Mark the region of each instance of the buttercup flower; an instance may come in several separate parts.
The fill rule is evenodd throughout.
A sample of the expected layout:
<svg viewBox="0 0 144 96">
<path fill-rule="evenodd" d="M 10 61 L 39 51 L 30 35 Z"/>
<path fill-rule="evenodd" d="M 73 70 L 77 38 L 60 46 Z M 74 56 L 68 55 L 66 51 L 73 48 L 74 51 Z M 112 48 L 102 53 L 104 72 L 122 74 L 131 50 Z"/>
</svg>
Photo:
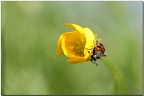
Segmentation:
<svg viewBox="0 0 144 96">
<path fill-rule="evenodd" d="M 67 26 L 74 28 L 75 30 L 71 32 L 66 32 L 60 35 L 60 39 L 59 37 L 56 53 L 58 57 L 59 56 L 63 53 L 69 58 L 67 61 L 74 64 L 81 63 L 86 61 L 89 60 L 89 59 L 93 53 L 93 49 L 95 45 L 96 41 L 96 35 L 94 35 L 94 33 L 88 28 L 82 28 L 81 26 L 74 24 L 64 24 Z"/>
</svg>

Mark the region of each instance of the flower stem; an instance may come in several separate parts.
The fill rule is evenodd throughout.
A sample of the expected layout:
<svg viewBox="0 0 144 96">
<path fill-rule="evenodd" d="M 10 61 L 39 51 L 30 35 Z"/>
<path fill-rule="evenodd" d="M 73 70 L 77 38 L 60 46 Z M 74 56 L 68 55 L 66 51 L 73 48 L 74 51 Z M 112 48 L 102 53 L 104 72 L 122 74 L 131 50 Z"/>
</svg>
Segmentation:
<svg viewBox="0 0 144 96">
<path fill-rule="evenodd" d="M 115 83 L 114 94 L 128 94 L 128 90 L 126 84 L 122 73 L 118 66 L 107 57 L 103 59 L 104 62 L 111 73 Z"/>
</svg>

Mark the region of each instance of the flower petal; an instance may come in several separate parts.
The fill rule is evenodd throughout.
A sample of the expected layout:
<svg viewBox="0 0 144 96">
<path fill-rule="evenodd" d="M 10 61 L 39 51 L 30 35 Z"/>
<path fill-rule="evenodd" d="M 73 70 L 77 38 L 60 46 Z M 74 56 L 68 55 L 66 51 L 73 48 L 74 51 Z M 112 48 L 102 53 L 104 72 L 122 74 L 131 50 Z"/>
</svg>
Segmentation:
<svg viewBox="0 0 144 96">
<path fill-rule="evenodd" d="M 84 57 L 76 56 L 72 55 L 68 57 L 70 58 L 67 60 L 69 63 L 75 64 L 82 63 L 87 61 L 91 55 L 88 53 L 86 53 Z"/>
<path fill-rule="evenodd" d="M 65 26 L 67 26 L 71 27 L 75 29 L 82 34 L 84 34 L 82 32 L 83 28 L 81 26 L 74 24 L 65 24 Z"/>
<path fill-rule="evenodd" d="M 86 54 L 88 49 L 92 49 L 90 50 L 89 51 L 89 52 L 91 55 L 96 42 L 96 36 L 98 35 L 94 35 L 94 33 L 88 28 L 84 28 L 83 31 L 84 35 L 85 33 L 86 43 L 84 53 Z"/>
<path fill-rule="evenodd" d="M 68 62 L 73 64 L 82 63 L 86 61 L 86 60 L 83 59 L 85 58 L 78 56 L 73 56 L 75 55 L 71 56 L 70 57 L 67 61 Z"/>
<path fill-rule="evenodd" d="M 78 52 L 80 48 L 80 50 L 83 49 L 84 51 L 85 41 L 85 37 L 82 35 L 77 31 L 73 32 L 69 32 L 65 33 L 65 37 L 62 41 L 62 48 L 65 55 L 67 56 L 71 54 L 80 56 L 82 53 L 84 56 L 83 51 L 79 53 L 80 52 Z"/>
<path fill-rule="evenodd" d="M 84 56 L 83 49 L 84 51 L 85 41 L 86 43 L 85 38 L 81 33 L 77 32 L 79 31 L 75 31 L 73 32 L 69 32 L 63 33 L 60 37 L 58 44 L 57 51 L 56 52 L 58 56 L 62 54 L 63 51 L 65 55 L 68 56 L 72 54 L 75 55 L 80 56 Z"/>
<path fill-rule="evenodd" d="M 61 45 L 62 45 L 62 41 L 63 35 L 61 35 L 58 41 L 56 53 L 57 56 L 60 56 L 63 52 Z"/>
</svg>

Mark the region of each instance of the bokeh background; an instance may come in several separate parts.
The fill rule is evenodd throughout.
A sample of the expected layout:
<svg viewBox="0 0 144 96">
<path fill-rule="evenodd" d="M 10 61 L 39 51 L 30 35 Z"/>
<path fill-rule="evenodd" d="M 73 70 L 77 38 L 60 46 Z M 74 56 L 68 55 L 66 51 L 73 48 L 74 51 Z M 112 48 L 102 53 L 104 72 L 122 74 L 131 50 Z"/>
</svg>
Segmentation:
<svg viewBox="0 0 144 96">
<path fill-rule="evenodd" d="M 1 1 L 2 15 L 2 23 L 1 29 L 2 51 L 1 58 L 2 62 L 1 66 L 2 70 L 2 95 L 12 94 L 39 94 L 43 95 L 48 94 L 72 94 L 76 95 L 85 94 L 99 94 L 97 95 L 105 94 L 142 94 L 142 26 L 142 2 L 104 2 L 90 1 L 92 2 L 84 1 L 79 2 L 77 1 L 66 1 L 60 2 L 56 1 L 34 2 L 8 2 Z M 63 25 L 66 23 L 74 23 L 79 25 L 83 27 L 89 27 L 94 33 L 98 35 L 98 38 L 102 38 L 101 42 L 105 47 L 107 56 L 100 60 L 97 61 L 99 65 L 98 67 L 89 61 L 82 64 L 71 64 L 66 61 L 67 57 L 63 55 L 59 57 L 56 56 L 56 52 L 57 42 L 60 35 L 64 32 L 66 32 L 74 30 Z"/>
</svg>

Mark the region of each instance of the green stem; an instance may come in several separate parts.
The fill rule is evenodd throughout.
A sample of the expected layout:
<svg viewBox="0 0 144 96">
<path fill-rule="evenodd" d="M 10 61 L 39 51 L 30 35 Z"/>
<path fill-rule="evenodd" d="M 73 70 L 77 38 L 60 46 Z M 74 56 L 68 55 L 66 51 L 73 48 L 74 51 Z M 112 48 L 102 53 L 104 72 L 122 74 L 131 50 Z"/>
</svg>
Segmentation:
<svg viewBox="0 0 144 96">
<path fill-rule="evenodd" d="M 113 77 L 116 87 L 114 91 L 114 94 L 128 94 L 128 90 L 126 84 L 122 73 L 118 66 L 114 63 L 107 57 L 103 59 L 104 62 L 111 73 Z"/>
</svg>

